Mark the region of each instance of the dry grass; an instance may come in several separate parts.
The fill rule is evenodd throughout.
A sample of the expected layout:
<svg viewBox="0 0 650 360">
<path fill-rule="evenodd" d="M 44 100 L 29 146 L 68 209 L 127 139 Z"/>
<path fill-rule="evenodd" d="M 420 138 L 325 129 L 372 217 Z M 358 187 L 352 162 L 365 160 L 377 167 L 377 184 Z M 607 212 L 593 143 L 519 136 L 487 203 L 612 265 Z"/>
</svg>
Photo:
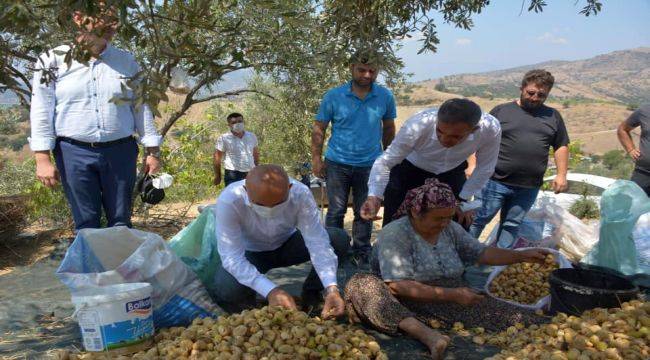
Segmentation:
<svg viewBox="0 0 650 360">
<path fill-rule="evenodd" d="M 0 199 L 0 241 L 15 236 L 25 221 L 25 198 L 21 196 L 2 196 Z"/>
</svg>

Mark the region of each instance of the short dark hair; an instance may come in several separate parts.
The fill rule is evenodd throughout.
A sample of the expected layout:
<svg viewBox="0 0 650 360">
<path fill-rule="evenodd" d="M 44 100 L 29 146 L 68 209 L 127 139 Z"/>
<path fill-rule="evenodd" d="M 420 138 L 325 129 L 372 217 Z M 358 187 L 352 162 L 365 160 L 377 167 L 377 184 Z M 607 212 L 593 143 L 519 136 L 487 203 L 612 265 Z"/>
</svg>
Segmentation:
<svg viewBox="0 0 650 360">
<path fill-rule="evenodd" d="M 545 87 L 549 89 L 553 88 L 554 83 L 554 79 L 553 75 L 549 72 L 543 69 L 534 69 L 527 72 L 524 76 L 521 84 L 522 88 L 525 87 L 531 83 Z"/>
<path fill-rule="evenodd" d="M 481 118 L 482 112 L 479 106 L 474 102 L 468 99 L 462 98 L 454 98 L 446 101 L 439 107 L 437 114 L 438 120 L 443 122 L 450 123 L 462 122 L 474 127 L 477 125 Z"/>
<path fill-rule="evenodd" d="M 371 50 L 367 50 L 357 50 L 350 56 L 349 61 L 349 65 L 358 64 L 362 64 L 377 67 L 380 60 L 380 55 L 377 51 Z"/>
<path fill-rule="evenodd" d="M 243 118 L 243 115 L 239 113 L 235 112 L 231 113 L 226 117 L 227 121 L 232 120 L 230 119 L 241 117 Z"/>
</svg>

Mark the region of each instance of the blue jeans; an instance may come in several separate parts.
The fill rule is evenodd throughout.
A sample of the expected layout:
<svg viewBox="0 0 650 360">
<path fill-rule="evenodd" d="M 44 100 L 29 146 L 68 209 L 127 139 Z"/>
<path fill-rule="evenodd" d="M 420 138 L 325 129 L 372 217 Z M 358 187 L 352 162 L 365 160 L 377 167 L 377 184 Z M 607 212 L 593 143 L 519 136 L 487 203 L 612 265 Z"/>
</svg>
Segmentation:
<svg viewBox="0 0 650 360">
<path fill-rule="evenodd" d="M 131 226 L 131 217 L 132 195 L 136 179 L 137 158 L 139 149 L 135 139 L 134 140 L 102 148 L 94 148 L 77 145 L 62 141 L 57 141 L 53 152 L 65 194 L 71 209 L 76 230 L 87 228 L 99 228 L 102 210 L 105 212 L 108 227 L 117 226 Z"/>
<path fill-rule="evenodd" d="M 539 191 L 539 188 L 527 188 L 509 185 L 493 180 L 489 180 L 478 199 L 483 201 L 482 207 L 477 212 L 474 220 L 470 228 L 469 232 L 473 237 L 478 238 L 486 225 L 490 222 L 499 210 L 501 209 L 500 222 L 497 234 L 497 246 L 503 248 L 511 248 L 517 238 L 518 230 L 526 214 L 530 209 L 534 203 Z"/>
<path fill-rule="evenodd" d="M 245 255 L 247 259 L 259 272 L 264 274 L 272 269 L 300 264 L 310 261 L 310 254 L 305 245 L 301 232 L 297 231 L 279 248 L 271 251 L 255 252 L 246 251 Z M 254 290 L 240 283 L 227 271 L 221 265 L 216 269 L 214 285 L 209 288 L 210 294 L 217 304 L 229 312 L 239 312 L 245 309 L 254 307 L 256 294 Z M 337 264 L 341 266 L 349 249 L 349 236 L 345 230 L 334 228 L 327 228 L 331 246 L 339 260 Z M 313 266 L 303 285 L 303 291 L 322 291 L 323 286 Z"/>
<path fill-rule="evenodd" d="M 368 195 L 368 181 L 371 167 L 360 167 L 342 164 L 335 162 L 326 159 L 326 179 L 328 202 L 328 209 L 326 217 L 326 226 L 344 229 L 344 218 L 347 211 L 348 201 L 350 190 L 352 189 L 354 218 L 352 228 L 352 248 L 355 253 L 369 253 L 371 249 L 370 241 L 372 229 L 372 221 L 361 218 L 360 210 Z"/>
</svg>

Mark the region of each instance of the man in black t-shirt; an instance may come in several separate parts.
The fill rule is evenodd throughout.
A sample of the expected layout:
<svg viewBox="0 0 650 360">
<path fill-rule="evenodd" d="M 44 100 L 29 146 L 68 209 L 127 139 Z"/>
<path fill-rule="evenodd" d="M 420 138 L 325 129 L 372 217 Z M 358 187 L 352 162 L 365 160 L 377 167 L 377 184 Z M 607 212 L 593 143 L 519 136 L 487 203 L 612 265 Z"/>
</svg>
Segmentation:
<svg viewBox="0 0 650 360">
<path fill-rule="evenodd" d="M 518 229 L 526 214 L 533 204 L 543 181 L 543 177 L 547 167 L 550 146 L 554 149 L 554 155 L 557 168 L 557 175 L 552 185 L 556 194 L 567 189 L 568 150 L 569 138 L 562 118 L 557 110 L 543 105 L 554 83 L 553 75 L 544 70 L 531 70 L 525 74 L 522 82 L 520 100 L 514 101 L 496 106 L 490 113 L 500 121 L 502 133 L 499 155 L 494 174 L 481 192 L 482 208 L 478 210 L 469 233 L 478 238 L 486 225 L 490 222 L 497 212 L 502 211 L 497 237 L 499 247 L 507 248 L 512 246 L 517 238 Z"/>
<path fill-rule="evenodd" d="M 631 180 L 637 183 L 650 197 L 650 102 L 641 106 L 629 116 L 627 120 L 623 121 L 619 126 L 617 132 L 619 140 L 629 155 L 635 162 L 635 168 Z M 641 134 L 638 150 L 635 146 L 630 133 L 633 129 L 640 126 L 641 128 Z"/>
</svg>

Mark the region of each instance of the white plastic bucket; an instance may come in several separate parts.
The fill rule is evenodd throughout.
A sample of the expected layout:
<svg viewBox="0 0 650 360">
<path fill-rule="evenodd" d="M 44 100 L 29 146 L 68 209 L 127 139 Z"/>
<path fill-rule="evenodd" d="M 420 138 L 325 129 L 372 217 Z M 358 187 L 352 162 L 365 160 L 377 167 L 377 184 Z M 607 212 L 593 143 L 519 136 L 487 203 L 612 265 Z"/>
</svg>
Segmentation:
<svg viewBox="0 0 650 360">
<path fill-rule="evenodd" d="M 76 310 L 75 314 L 81 330 L 85 350 L 93 352 L 119 349 L 121 353 L 126 353 L 137 345 L 150 345 L 154 332 L 151 298 L 152 288 L 149 283 L 126 283 L 116 285 L 92 287 L 73 293 L 71 298 Z M 133 353 L 140 350 L 134 348 Z"/>
</svg>

